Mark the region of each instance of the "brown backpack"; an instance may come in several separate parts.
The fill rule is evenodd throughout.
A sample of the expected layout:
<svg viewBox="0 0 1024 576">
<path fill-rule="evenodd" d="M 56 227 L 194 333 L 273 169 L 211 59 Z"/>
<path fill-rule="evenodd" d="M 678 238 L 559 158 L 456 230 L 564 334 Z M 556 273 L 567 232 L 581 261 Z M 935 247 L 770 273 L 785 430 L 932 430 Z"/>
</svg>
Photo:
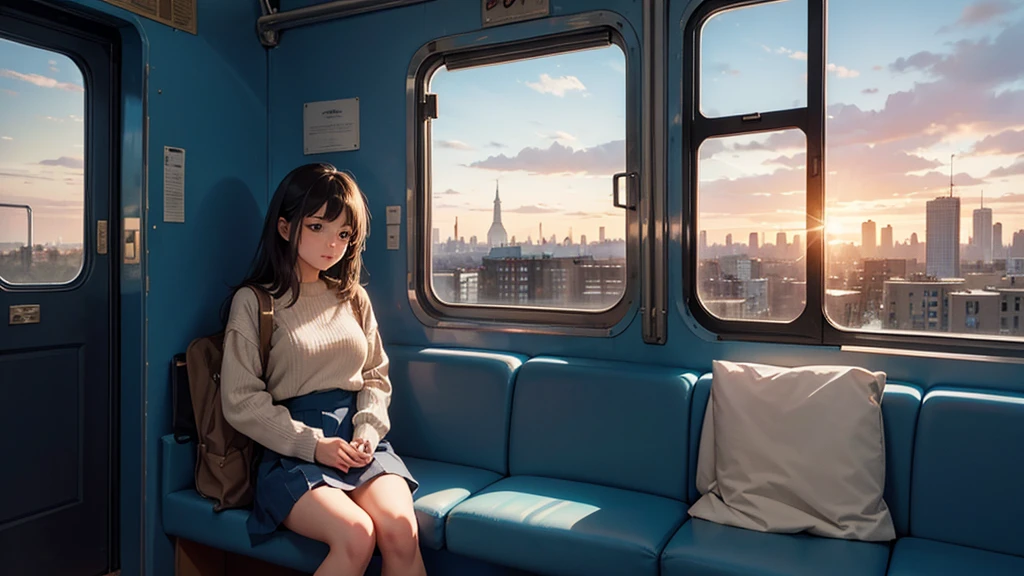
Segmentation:
<svg viewBox="0 0 1024 576">
<path fill-rule="evenodd" d="M 234 429 L 225 419 L 221 401 L 220 379 L 224 332 L 195 339 L 189 345 L 186 352 L 188 383 L 198 439 L 195 475 L 196 489 L 202 496 L 216 501 L 213 511 L 250 506 L 253 501 L 255 469 L 258 462 L 258 446 L 251 439 Z M 263 375 L 265 379 L 273 327 L 273 300 L 267 292 L 256 286 L 249 285 L 259 300 L 259 335 Z"/>
</svg>

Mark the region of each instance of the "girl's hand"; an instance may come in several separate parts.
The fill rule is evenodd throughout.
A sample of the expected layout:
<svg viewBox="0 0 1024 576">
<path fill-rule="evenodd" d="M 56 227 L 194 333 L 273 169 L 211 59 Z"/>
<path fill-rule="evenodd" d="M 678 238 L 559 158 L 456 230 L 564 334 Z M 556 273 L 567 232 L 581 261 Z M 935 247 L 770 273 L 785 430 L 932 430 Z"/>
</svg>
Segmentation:
<svg viewBox="0 0 1024 576">
<path fill-rule="evenodd" d="M 358 468 L 369 464 L 372 457 L 359 450 L 351 444 L 340 438 L 335 437 L 320 439 L 317 444 L 315 455 L 316 461 L 322 464 L 336 468 L 346 473 L 352 468 Z"/>
<path fill-rule="evenodd" d="M 352 445 L 363 454 L 369 455 L 372 461 L 372 450 L 369 441 L 361 438 L 357 438 L 352 441 Z"/>
</svg>

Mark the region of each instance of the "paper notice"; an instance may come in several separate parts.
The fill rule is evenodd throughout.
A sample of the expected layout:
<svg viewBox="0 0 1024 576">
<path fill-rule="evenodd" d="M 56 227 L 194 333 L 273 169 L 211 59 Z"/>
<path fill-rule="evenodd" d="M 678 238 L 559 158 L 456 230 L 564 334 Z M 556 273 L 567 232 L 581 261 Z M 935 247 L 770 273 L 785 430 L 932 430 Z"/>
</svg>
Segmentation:
<svg viewBox="0 0 1024 576">
<path fill-rule="evenodd" d="M 330 101 L 312 102 L 304 104 L 303 122 L 304 126 L 304 154 L 308 155 L 329 152 L 359 150 L 359 102 L 357 98 Z"/>
<path fill-rule="evenodd" d="M 180 148 L 164 147 L 164 199 L 163 222 L 171 222 L 184 223 L 185 219 L 184 194 L 185 170 L 185 150 Z"/>
<path fill-rule="evenodd" d="M 108 3 L 177 29 L 197 34 L 197 9 L 196 4 L 198 0 L 103 0 Z"/>
</svg>

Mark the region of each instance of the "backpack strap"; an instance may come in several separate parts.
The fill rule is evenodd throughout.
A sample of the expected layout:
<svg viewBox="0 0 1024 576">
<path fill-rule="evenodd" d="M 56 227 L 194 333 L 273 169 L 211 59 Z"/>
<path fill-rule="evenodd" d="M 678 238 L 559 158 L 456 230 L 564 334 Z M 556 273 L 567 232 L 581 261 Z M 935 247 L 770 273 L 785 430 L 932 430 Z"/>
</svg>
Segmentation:
<svg viewBox="0 0 1024 576">
<path fill-rule="evenodd" d="M 257 286 L 253 285 L 248 286 L 255 293 L 259 304 L 259 332 L 260 348 L 262 367 L 262 378 L 266 378 L 273 328 L 274 303 L 272 298 L 269 293 Z"/>
</svg>

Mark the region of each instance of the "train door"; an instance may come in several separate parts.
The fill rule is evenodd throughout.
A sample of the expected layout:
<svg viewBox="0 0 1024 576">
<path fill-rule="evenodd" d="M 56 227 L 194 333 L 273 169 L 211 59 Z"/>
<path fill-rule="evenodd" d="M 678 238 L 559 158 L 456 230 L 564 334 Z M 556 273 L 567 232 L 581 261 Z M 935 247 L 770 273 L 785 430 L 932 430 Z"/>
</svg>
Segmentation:
<svg viewBox="0 0 1024 576">
<path fill-rule="evenodd" d="M 117 222 L 113 172 L 116 42 L 95 36 L 95 32 L 72 28 L 65 16 L 46 17 L 0 5 L 0 310 L 0 456 L 0 574 L 51 574 L 93 576 L 108 572 L 114 565 L 112 506 L 116 503 L 113 438 L 116 422 L 111 408 L 116 389 L 114 316 L 117 242 L 112 241 Z"/>
</svg>

